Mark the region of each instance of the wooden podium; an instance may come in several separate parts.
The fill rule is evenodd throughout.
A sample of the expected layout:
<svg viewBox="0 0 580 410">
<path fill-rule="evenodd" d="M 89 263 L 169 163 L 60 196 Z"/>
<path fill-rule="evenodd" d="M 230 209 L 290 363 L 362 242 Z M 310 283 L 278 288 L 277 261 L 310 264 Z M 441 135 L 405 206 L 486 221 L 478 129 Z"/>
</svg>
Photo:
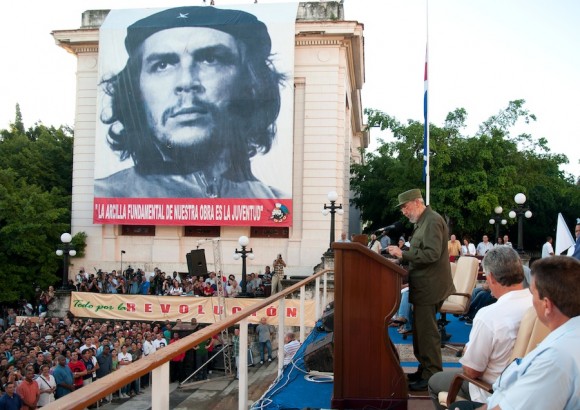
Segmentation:
<svg viewBox="0 0 580 410">
<path fill-rule="evenodd" d="M 388 334 L 388 328 L 390 319 L 398 309 L 400 303 L 402 278 L 406 273 L 402 268 L 364 246 L 358 243 L 342 243 L 334 242 L 333 246 L 335 258 L 334 336 L 334 390 L 331 405 L 332 409 L 374 408 L 407 409 L 407 380 L 401 367 L 398 354 Z"/>
</svg>

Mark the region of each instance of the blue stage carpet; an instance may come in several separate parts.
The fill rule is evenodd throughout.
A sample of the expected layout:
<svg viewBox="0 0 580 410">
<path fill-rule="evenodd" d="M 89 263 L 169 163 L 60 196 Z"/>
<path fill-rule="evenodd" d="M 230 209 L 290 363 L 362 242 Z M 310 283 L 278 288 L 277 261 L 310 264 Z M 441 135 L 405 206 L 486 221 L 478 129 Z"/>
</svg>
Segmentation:
<svg viewBox="0 0 580 410">
<path fill-rule="evenodd" d="M 333 386 L 332 380 L 324 382 L 319 382 L 307 381 L 304 377 L 309 375 L 305 368 L 304 355 L 307 346 L 325 337 L 329 333 L 314 329 L 307 338 L 295 355 L 292 363 L 285 368 L 282 374 L 273 384 L 261 399 L 252 405 L 251 409 L 277 409 L 330 408 Z"/>
<path fill-rule="evenodd" d="M 285 368 L 282 374 L 272 385 L 262 398 L 252 405 L 251 410 L 265 409 L 263 410 L 300 409 L 308 408 L 313 409 L 330 409 L 333 390 L 333 381 L 309 381 L 305 379 L 308 374 L 305 368 L 304 359 L 304 354 L 308 345 L 325 337 L 328 333 L 315 328 L 306 339 L 294 357 L 293 362 Z M 460 343 L 467 343 L 471 327 L 449 314 L 447 318 L 450 322 L 446 327 L 448 333 L 452 335 L 451 342 Z M 389 331 L 390 339 L 397 345 L 408 345 L 412 343 L 412 335 L 404 341 L 401 335 L 397 332 L 397 328 L 391 327 Z M 444 353 L 444 368 L 461 367 L 456 359 L 447 362 Z M 415 367 L 419 364 L 415 361 L 408 361 L 402 356 L 401 367 Z M 409 355 L 412 356 L 412 346 L 401 346 L 409 351 Z M 453 352 L 447 352 L 449 356 L 454 356 Z"/>
<path fill-rule="evenodd" d="M 447 319 L 449 323 L 446 327 L 447 333 L 452 336 L 449 342 L 456 343 L 462 343 L 464 344 L 468 342 L 470 332 L 472 327 L 465 324 L 465 322 L 460 320 L 452 315 L 447 315 Z M 391 339 L 394 344 L 412 344 L 412 337 L 410 334 L 405 341 L 402 335 L 397 332 L 397 327 L 389 327 L 389 335 Z"/>
</svg>

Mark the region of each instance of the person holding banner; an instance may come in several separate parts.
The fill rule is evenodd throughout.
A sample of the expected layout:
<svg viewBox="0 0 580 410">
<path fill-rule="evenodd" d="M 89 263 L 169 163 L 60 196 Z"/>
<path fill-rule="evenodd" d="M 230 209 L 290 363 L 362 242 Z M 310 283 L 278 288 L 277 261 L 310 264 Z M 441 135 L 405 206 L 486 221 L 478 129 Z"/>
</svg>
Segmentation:
<svg viewBox="0 0 580 410">
<path fill-rule="evenodd" d="M 128 27 L 124 43 L 128 56 L 127 65 L 118 73 L 100 82 L 111 101 L 101 114 L 101 120 L 108 125 L 107 141 L 111 149 L 119 154 L 121 161 L 131 159 L 134 166 L 95 181 L 95 197 L 114 198 L 288 198 L 281 191 L 258 180 L 251 171 L 251 159 L 257 155 L 269 153 L 276 135 L 276 121 L 280 112 L 281 100 L 280 87 L 286 76 L 276 70 L 271 59 L 272 42 L 266 25 L 252 14 L 237 10 L 190 6 L 167 9 L 136 21 Z"/>
</svg>

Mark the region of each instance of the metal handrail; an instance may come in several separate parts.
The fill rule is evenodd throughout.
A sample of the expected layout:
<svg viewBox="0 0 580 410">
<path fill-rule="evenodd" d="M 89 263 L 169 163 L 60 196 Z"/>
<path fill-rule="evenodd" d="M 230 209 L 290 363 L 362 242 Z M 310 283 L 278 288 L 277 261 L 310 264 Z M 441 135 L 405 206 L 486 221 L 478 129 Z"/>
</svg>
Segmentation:
<svg viewBox="0 0 580 410">
<path fill-rule="evenodd" d="M 324 269 L 301 281 L 221 321 L 210 325 L 165 347 L 122 368 L 43 407 L 47 410 L 74 409 L 83 409 L 112 393 L 139 377 L 151 372 L 153 377 L 152 390 L 152 410 L 168 409 L 169 399 L 169 361 L 174 357 L 189 350 L 223 330 L 242 322 L 240 337 L 240 351 L 246 351 L 241 348 L 247 345 L 247 318 L 267 306 L 279 301 L 283 305 L 285 296 L 301 290 L 301 322 L 300 338 L 304 341 L 304 290 L 306 285 L 315 280 L 317 288 L 315 294 L 317 318 L 320 312 L 319 285 L 321 275 L 324 280 L 323 286 L 326 290 L 328 273 L 332 270 Z M 247 408 L 247 379 L 240 374 L 239 395 L 239 408 Z M 247 371 L 247 366 L 242 366 L 247 359 L 246 355 L 241 354 L 240 359 L 240 369 Z M 284 314 L 279 314 L 279 326 L 284 324 Z M 283 336 L 279 330 L 279 342 Z M 280 357 L 279 372 L 282 365 Z"/>
</svg>

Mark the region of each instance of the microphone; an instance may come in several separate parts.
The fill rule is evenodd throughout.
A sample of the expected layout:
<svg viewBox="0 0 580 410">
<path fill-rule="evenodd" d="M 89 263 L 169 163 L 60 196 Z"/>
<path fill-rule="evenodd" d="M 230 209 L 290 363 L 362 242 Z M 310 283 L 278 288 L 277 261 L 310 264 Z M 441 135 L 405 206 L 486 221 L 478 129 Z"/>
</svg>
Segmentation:
<svg viewBox="0 0 580 410">
<path fill-rule="evenodd" d="M 392 224 L 382 228 L 380 228 L 375 232 L 380 232 L 394 230 L 398 230 L 402 229 L 402 223 L 399 221 L 397 221 Z"/>
</svg>

